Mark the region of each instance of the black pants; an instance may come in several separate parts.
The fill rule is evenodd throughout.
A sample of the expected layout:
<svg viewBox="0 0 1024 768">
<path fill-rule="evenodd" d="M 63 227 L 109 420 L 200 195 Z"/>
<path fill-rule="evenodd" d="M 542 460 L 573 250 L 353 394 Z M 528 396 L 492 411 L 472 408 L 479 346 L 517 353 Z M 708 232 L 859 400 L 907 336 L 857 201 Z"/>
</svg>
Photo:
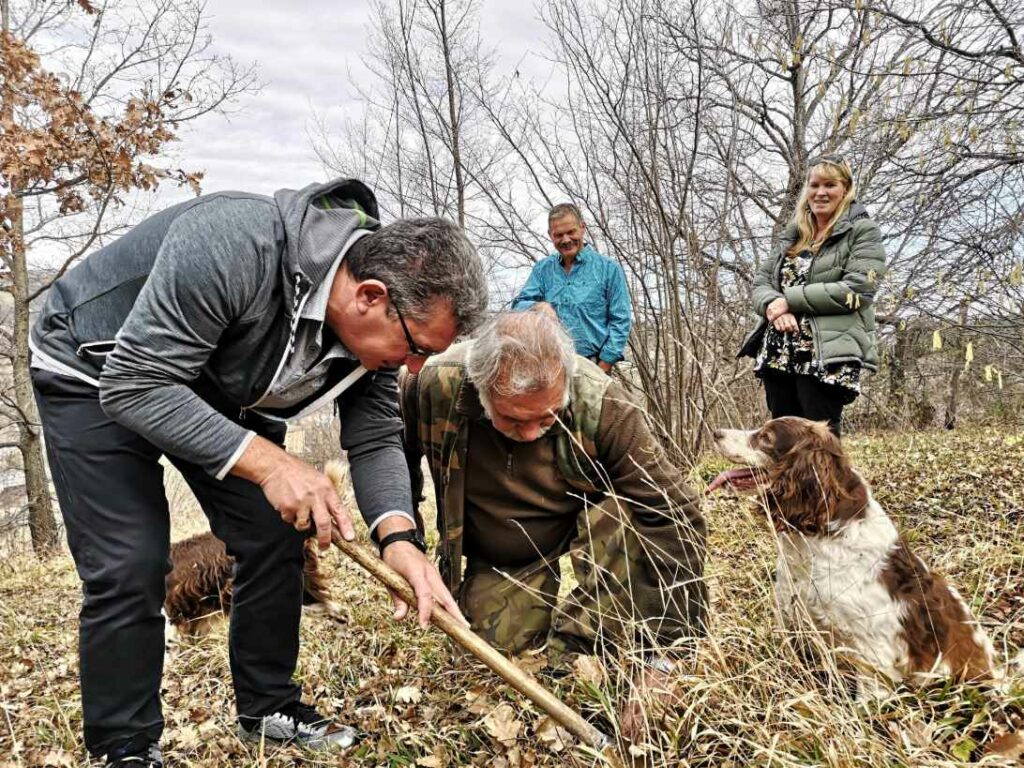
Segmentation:
<svg viewBox="0 0 1024 768">
<path fill-rule="evenodd" d="M 161 451 L 137 434 L 111 420 L 101 409 L 96 389 L 70 378 L 34 369 L 33 378 L 51 470 L 67 532 L 69 544 L 83 587 L 79 634 L 80 671 L 85 742 L 92 755 L 101 755 L 125 742 L 158 739 L 163 728 L 159 694 L 163 665 L 165 576 L 169 570 L 169 512 L 164 490 Z M 255 484 L 230 475 L 220 482 L 198 467 L 168 455 L 185 478 L 210 521 L 212 529 L 236 559 L 229 639 L 230 663 L 239 715 L 260 716 L 276 710 L 300 696 L 300 688 L 292 680 L 298 653 L 298 634 L 302 597 L 302 534 L 283 522 Z M 265 422 L 250 424 L 246 426 L 283 441 L 283 429 Z"/>
<path fill-rule="evenodd" d="M 797 416 L 816 421 L 827 421 L 831 430 L 838 438 L 841 434 L 841 417 L 843 407 L 854 400 L 857 394 L 842 387 L 824 383 L 812 376 L 779 374 L 773 374 L 762 377 L 768 408 L 773 418 L 788 416 Z"/>
</svg>

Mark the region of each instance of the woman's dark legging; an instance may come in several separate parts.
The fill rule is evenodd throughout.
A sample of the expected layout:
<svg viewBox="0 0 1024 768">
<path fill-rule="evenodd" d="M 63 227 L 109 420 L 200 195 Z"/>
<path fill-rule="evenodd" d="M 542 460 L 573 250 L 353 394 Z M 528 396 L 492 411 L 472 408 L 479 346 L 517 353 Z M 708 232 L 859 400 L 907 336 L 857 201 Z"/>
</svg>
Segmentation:
<svg viewBox="0 0 1024 768">
<path fill-rule="evenodd" d="M 764 376 L 762 380 L 765 390 L 767 405 L 772 417 L 797 416 L 816 421 L 827 421 L 830 429 L 837 437 L 841 436 L 841 416 L 844 405 L 849 404 L 855 396 L 853 392 L 842 387 L 824 383 L 812 376 L 800 375 L 777 374 Z"/>
</svg>

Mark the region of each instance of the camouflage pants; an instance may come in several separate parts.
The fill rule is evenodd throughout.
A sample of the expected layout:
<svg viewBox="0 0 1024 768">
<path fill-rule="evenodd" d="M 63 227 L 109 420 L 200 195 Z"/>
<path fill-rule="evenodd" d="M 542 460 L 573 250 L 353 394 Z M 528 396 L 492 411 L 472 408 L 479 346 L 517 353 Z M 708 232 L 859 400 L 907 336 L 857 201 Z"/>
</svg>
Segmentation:
<svg viewBox="0 0 1024 768">
<path fill-rule="evenodd" d="M 460 607 L 478 634 L 498 648 L 514 655 L 546 644 L 552 653 L 594 653 L 603 643 L 640 642 L 646 647 L 667 646 L 702 632 L 706 593 L 702 575 L 704 535 L 693 530 L 684 519 L 675 522 L 662 517 L 656 525 L 645 524 L 632 514 L 628 504 L 610 498 L 580 514 L 575 537 L 568 547 L 577 584 L 561 601 L 558 597 L 561 578 L 558 557 L 567 550 L 564 546 L 533 563 L 511 571 L 477 560 L 469 560 L 459 592 Z"/>
</svg>

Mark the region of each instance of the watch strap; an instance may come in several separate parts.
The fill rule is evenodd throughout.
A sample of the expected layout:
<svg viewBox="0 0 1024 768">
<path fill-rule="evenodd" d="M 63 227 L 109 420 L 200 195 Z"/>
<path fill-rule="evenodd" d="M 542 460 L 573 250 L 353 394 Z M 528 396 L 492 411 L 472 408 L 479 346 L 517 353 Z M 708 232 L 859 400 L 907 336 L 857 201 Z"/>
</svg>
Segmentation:
<svg viewBox="0 0 1024 768">
<path fill-rule="evenodd" d="M 401 541 L 406 541 L 411 543 L 424 554 L 427 549 L 425 540 L 417 529 L 394 532 L 381 538 L 378 545 L 380 554 L 383 555 L 385 548 L 391 544 Z"/>
</svg>

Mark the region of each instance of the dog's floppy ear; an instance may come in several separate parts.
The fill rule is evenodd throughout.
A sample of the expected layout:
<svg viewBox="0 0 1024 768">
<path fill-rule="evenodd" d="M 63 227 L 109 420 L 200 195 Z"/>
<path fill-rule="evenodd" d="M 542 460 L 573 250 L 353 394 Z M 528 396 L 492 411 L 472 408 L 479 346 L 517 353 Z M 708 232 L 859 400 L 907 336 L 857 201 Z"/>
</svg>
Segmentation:
<svg viewBox="0 0 1024 768">
<path fill-rule="evenodd" d="M 815 423 L 784 455 L 780 456 L 770 472 L 771 479 L 768 491 L 768 504 L 778 531 L 792 530 L 807 534 L 824 534 L 832 531 L 829 524 L 857 516 L 867 503 L 866 490 L 853 472 L 837 438 L 828 431 L 827 424 Z"/>
</svg>

